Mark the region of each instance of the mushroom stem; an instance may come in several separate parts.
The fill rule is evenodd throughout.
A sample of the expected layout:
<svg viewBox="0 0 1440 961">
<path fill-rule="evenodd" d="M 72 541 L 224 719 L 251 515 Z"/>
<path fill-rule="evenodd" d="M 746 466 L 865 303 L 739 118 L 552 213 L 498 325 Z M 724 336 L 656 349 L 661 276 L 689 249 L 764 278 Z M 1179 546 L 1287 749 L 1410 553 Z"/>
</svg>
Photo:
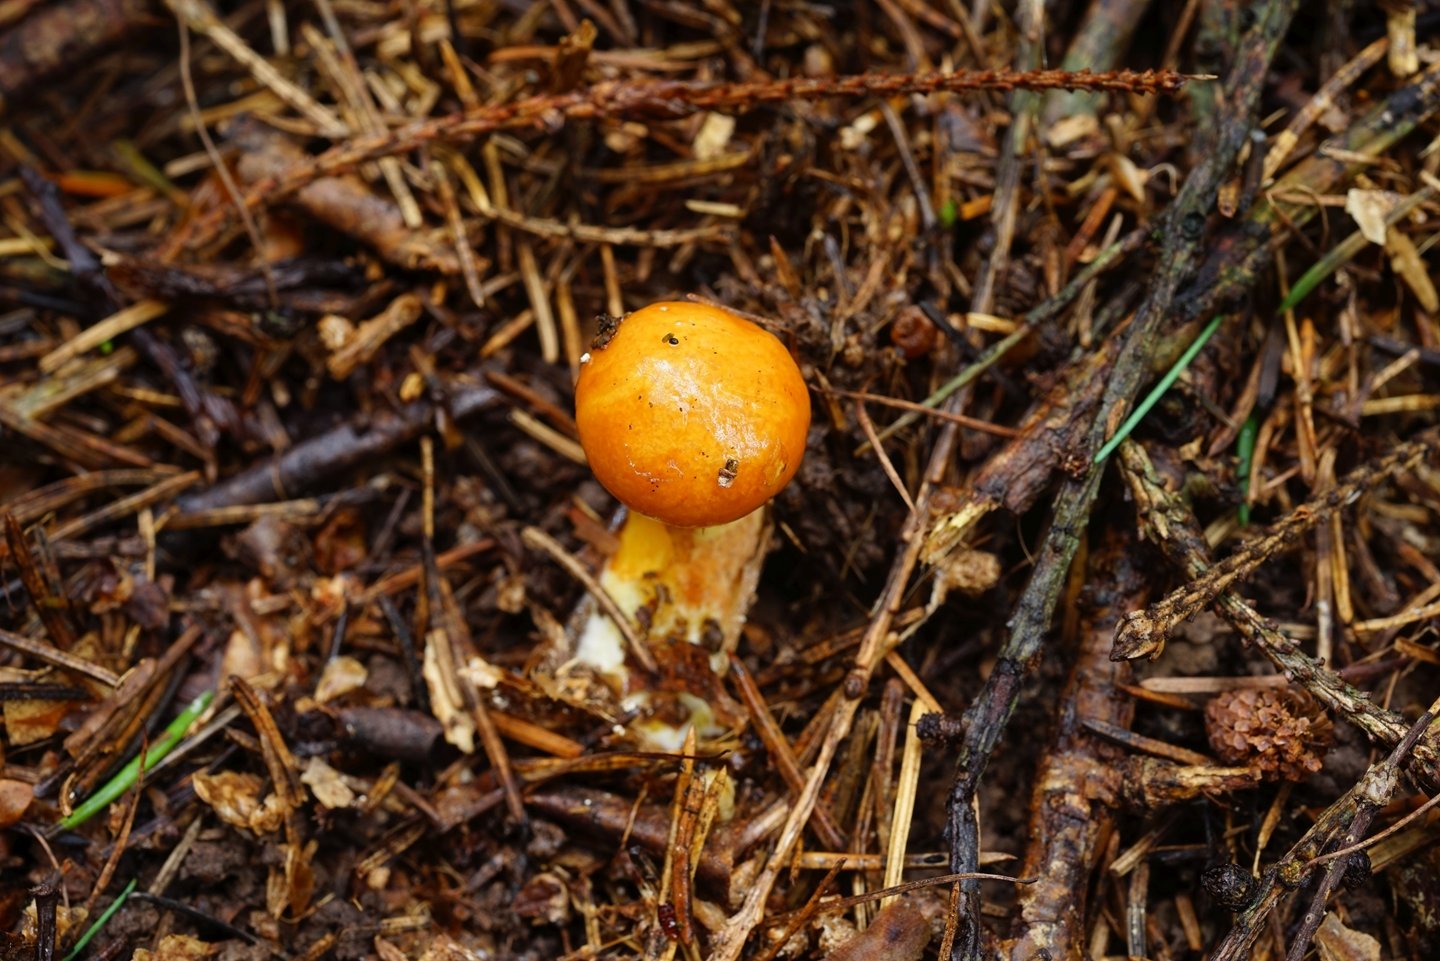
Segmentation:
<svg viewBox="0 0 1440 961">
<path fill-rule="evenodd" d="M 573 656 L 560 673 L 590 672 L 602 678 L 625 707 L 652 709 L 631 730 L 654 748 L 675 749 L 683 739 L 686 725 L 693 725 L 701 739 L 724 733 L 727 718 L 738 710 L 717 683 L 728 668 L 728 656 L 735 649 L 749 609 L 770 540 L 768 509 L 762 507 L 734 522 L 705 528 L 678 528 L 629 510 L 620 528 L 617 550 L 606 560 L 598 577 L 601 588 L 639 625 L 640 639 L 661 667 L 659 678 L 644 678 L 627 664 L 624 638 L 615 622 L 587 597 L 572 622 Z M 698 645 L 705 653 L 703 660 L 693 660 L 678 644 Z"/>
</svg>

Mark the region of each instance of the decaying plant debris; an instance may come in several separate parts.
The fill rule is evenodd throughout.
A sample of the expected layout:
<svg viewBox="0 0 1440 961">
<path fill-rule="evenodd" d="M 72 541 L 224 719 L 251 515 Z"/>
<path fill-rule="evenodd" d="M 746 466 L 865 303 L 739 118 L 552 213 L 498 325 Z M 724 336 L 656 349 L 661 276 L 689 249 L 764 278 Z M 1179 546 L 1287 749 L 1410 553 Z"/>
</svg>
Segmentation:
<svg viewBox="0 0 1440 961">
<path fill-rule="evenodd" d="M 1429 270 L 1439 205 L 1440 51 L 1425 4 L 1191 2 L 570 0 L 529 3 L 60 0 L 0 7 L 0 848 L 3 957 L 450 958 L 1305 958 L 1431 958 L 1440 949 L 1437 682 L 1440 672 L 1440 299 Z M 774 529 L 746 621 L 713 651 L 657 635 L 655 613 L 596 598 L 601 564 L 618 546 L 616 505 L 586 470 L 572 415 L 574 376 L 602 318 L 688 295 L 764 320 L 802 365 L 814 412 L 805 464 L 764 521 Z M 629 644 L 623 689 L 573 659 L 576 623 L 608 616 Z M 675 727 L 677 752 L 640 737 L 668 701 L 626 698 L 640 684 L 708 711 L 714 737 Z M 1182 355 L 1188 366 L 1130 437 L 1101 449 Z"/>
</svg>

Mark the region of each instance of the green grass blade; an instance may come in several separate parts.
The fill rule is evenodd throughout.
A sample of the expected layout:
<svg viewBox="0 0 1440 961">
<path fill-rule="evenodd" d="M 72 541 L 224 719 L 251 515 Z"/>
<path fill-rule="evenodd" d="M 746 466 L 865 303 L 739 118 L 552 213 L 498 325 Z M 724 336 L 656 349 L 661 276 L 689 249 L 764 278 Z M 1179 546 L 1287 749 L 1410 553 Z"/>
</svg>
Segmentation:
<svg viewBox="0 0 1440 961">
<path fill-rule="evenodd" d="M 1256 414 L 1252 413 L 1242 426 L 1237 439 L 1237 478 L 1241 496 L 1241 500 L 1237 510 L 1237 520 L 1241 527 L 1247 526 L 1250 518 L 1249 491 L 1249 482 L 1259 424 Z"/>
<path fill-rule="evenodd" d="M 85 932 L 61 961 L 73 961 L 99 932 L 126 901 L 137 885 L 136 879 L 132 879 L 106 909 Z"/>
<path fill-rule="evenodd" d="M 1342 265 L 1352 259 L 1369 242 L 1357 231 L 1333 247 L 1318 261 L 1296 280 L 1289 293 L 1277 309 L 1277 313 L 1282 314 L 1294 308 L 1326 278 Z"/>
<path fill-rule="evenodd" d="M 1297 280 L 1276 311 L 1282 314 L 1292 309 L 1319 285 L 1319 283 L 1345 263 L 1353 258 L 1370 243 L 1361 232 L 1356 231 L 1330 250 Z M 1393 226 L 1408 215 L 1421 204 L 1434 196 L 1434 191 L 1428 187 L 1402 198 L 1385 217 L 1384 222 L 1387 228 Z"/>
<path fill-rule="evenodd" d="M 1218 329 L 1223 319 L 1223 315 L 1216 315 L 1199 334 L 1178 360 L 1130 415 L 1117 431 L 1095 456 L 1094 462 L 1098 464 L 1106 460 L 1127 437 L 1180 376 Z"/>
<path fill-rule="evenodd" d="M 71 814 L 60 821 L 58 827 L 62 830 L 71 830 L 88 820 L 130 789 L 146 770 L 154 766 L 170 752 L 196 718 L 206 710 L 213 699 L 215 692 L 207 691 L 199 696 L 171 723 L 151 746 L 131 761 L 94 794 L 73 810 Z"/>
</svg>

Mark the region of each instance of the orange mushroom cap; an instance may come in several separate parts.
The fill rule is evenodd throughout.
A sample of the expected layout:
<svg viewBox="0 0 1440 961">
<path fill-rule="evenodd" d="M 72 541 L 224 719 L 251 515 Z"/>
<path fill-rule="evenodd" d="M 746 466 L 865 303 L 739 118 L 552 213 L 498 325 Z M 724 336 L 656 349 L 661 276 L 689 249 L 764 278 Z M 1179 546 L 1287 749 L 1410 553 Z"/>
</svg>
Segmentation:
<svg viewBox="0 0 1440 961">
<path fill-rule="evenodd" d="M 707 527 L 735 521 L 769 501 L 793 476 L 802 460 L 810 417 L 809 393 L 797 365 L 778 338 L 744 318 L 720 308 L 688 302 L 662 302 L 629 314 L 612 330 L 604 330 L 582 364 L 576 387 L 576 420 L 583 449 L 599 482 L 630 508 L 676 527 Z"/>
</svg>

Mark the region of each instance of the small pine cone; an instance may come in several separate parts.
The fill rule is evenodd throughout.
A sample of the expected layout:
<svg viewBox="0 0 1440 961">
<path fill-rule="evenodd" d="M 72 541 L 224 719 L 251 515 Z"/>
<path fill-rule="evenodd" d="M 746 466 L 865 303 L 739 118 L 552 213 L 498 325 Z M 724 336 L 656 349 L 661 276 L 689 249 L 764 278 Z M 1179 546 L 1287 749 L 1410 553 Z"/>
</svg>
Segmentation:
<svg viewBox="0 0 1440 961">
<path fill-rule="evenodd" d="M 1285 689 L 1241 689 L 1221 693 L 1207 704 L 1205 713 L 1208 738 L 1213 751 L 1226 763 L 1255 767 L 1269 779 L 1302 780 L 1322 768 L 1320 755 L 1331 742 L 1333 731 L 1331 723 L 1318 704 L 1306 693 Z"/>
</svg>

